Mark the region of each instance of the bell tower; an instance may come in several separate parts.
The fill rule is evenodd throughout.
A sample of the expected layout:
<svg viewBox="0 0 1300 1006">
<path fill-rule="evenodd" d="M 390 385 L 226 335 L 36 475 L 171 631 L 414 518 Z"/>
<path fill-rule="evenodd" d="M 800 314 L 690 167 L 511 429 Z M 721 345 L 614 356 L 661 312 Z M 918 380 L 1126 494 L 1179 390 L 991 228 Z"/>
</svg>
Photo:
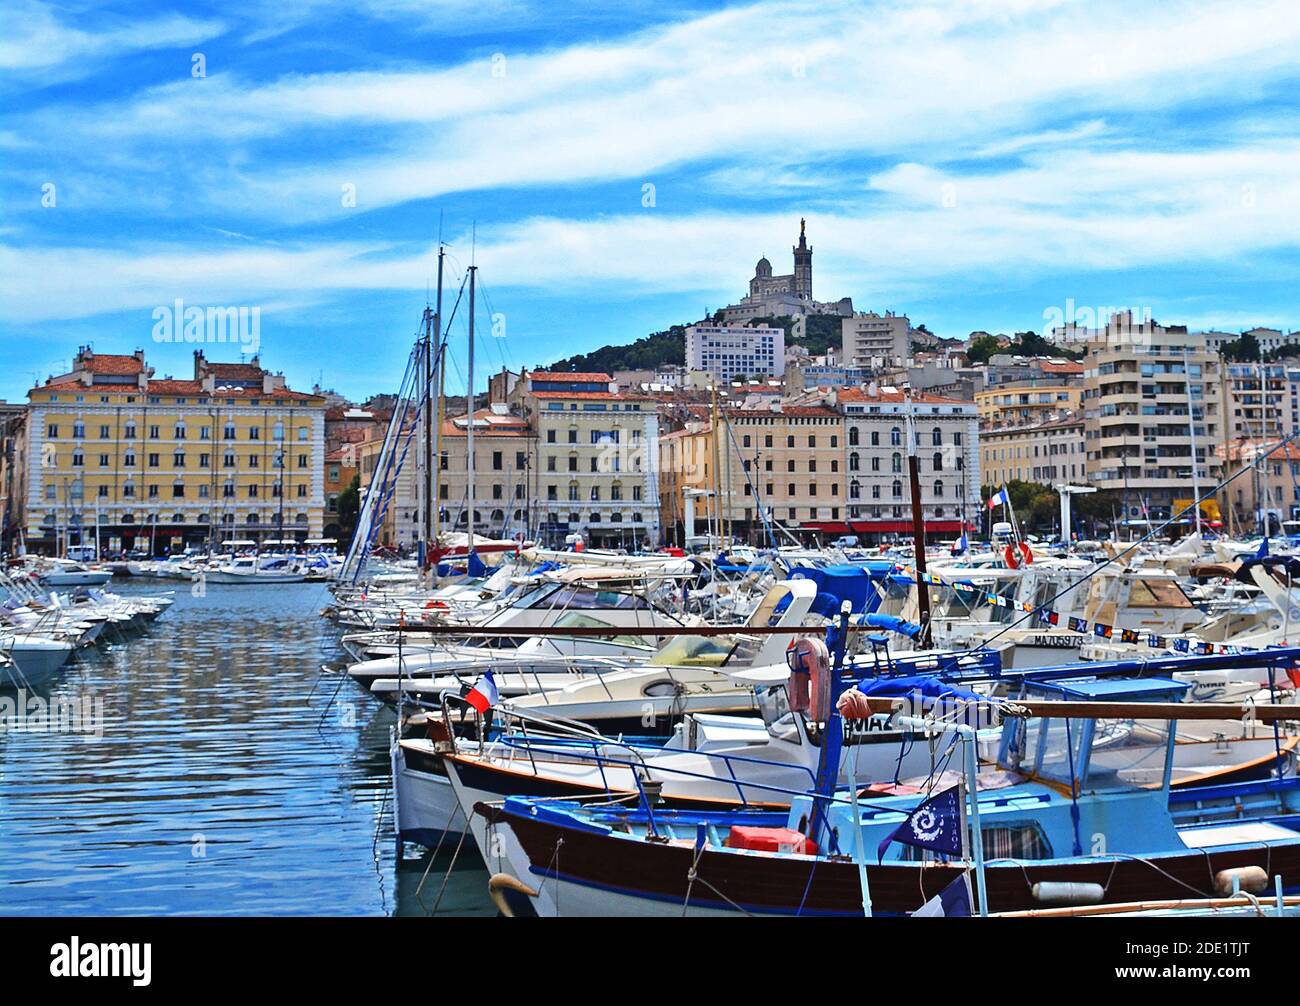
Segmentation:
<svg viewBox="0 0 1300 1006">
<path fill-rule="evenodd" d="M 794 291 L 797 297 L 811 302 L 813 298 L 812 287 L 812 249 L 806 243 L 806 221 L 801 217 L 799 243 L 793 248 L 794 264 Z"/>
</svg>

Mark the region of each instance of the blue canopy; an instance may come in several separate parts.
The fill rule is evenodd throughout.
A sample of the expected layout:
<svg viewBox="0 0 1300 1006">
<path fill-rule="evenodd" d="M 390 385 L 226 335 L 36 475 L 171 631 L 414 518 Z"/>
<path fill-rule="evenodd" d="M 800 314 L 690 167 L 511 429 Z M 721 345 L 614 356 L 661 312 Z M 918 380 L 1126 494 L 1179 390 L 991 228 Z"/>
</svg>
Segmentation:
<svg viewBox="0 0 1300 1006">
<path fill-rule="evenodd" d="M 838 564 L 820 568 L 810 567 L 796 567 L 791 574 L 792 578 L 804 578 L 814 581 L 819 592 L 832 595 L 840 601 L 849 600 L 852 613 L 872 612 L 878 606 L 879 596 L 872 586 L 873 581 L 882 579 L 894 571 L 893 562 L 882 561 L 859 564 Z"/>
</svg>

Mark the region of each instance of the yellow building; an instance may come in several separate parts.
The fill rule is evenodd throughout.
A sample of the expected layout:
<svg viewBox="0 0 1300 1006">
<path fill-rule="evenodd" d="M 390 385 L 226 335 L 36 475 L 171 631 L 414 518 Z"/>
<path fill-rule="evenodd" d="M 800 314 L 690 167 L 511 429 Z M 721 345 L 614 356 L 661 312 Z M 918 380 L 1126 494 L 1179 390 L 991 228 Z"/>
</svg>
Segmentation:
<svg viewBox="0 0 1300 1006">
<path fill-rule="evenodd" d="M 196 350 L 193 380 L 155 379 L 142 350 L 130 355 L 97 354 L 81 346 L 70 371 L 30 390 L 26 527 L 27 545 L 46 552 L 99 539 L 105 552 L 146 548 L 157 554 L 174 547 L 240 540 L 302 539 L 321 536 L 324 511 L 324 397 L 290 390 L 281 376 L 261 369 L 256 356 L 248 363 L 210 363 Z"/>
<path fill-rule="evenodd" d="M 1054 414 L 1078 413 L 1082 407 L 1083 389 L 1080 383 L 1066 383 L 1060 379 L 1044 377 L 995 385 L 975 393 L 974 397 L 981 425 L 985 428 L 1033 424 L 1046 421 Z"/>
</svg>

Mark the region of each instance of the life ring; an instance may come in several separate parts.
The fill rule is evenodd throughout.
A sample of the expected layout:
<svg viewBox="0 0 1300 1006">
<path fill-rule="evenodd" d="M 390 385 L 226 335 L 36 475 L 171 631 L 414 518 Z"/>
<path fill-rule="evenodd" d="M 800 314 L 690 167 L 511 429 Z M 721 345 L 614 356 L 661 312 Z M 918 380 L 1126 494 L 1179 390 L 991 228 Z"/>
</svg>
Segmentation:
<svg viewBox="0 0 1300 1006">
<path fill-rule="evenodd" d="M 1033 563 L 1033 555 L 1032 550 L 1028 544 L 1022 541 L 1019 545 L 1019 548 L 1024 560 L 1024 565 L 1029 565 Z"/>
<path fill-rule="evenodd" d="M 1013 544 L 1008 544 L 1004 550 L 1004 561 L 1008 569 L 1018 569 L 1021 563 Z"/>
</svg>

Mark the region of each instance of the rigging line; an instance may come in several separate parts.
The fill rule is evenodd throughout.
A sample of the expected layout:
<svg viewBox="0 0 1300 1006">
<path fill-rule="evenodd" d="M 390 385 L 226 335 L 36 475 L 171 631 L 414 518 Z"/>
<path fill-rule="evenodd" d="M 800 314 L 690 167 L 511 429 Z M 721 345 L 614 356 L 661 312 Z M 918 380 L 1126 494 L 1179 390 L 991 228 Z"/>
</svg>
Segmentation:
<svg viewBox="0 0 1300 1006">
<path fill-rule="evenodd" d="M 976 646 L 968 645 L 963 652 L 986 647 L 1008 631 L 1037 616 L 1038 612 L 1047 608 L 1058 599 L 1092 578 L 1108 566 L 1114 563 L 1182 518 L 1206 499 L 1212 498 L 1247 471 L 1255 468 L 1261 460 L 1300 437 L 1299 431 L 1288 436 L 1274 445 L 1249 466 L 1244 466 L 1227 479 L 1223 480 L 1203 495 L 1140 538 L 1129 543 L 1127 547 L 1054 595 L 1035 607 L 1033 611 L 1025 613 Z"/>
</svg>

